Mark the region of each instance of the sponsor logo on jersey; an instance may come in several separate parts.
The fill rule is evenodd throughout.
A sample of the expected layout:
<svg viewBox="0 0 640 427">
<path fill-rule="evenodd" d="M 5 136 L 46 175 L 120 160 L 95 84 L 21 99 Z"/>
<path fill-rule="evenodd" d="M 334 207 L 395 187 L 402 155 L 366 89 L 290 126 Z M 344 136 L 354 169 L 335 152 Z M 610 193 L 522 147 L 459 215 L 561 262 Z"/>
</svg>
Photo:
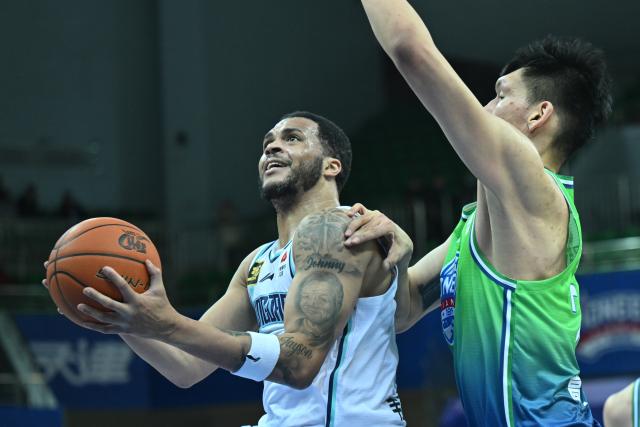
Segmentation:
<svg viewBox="0 0 640 427">
<path fill-rule="evenodd" d="M 284 263 L 287 259 L 288 255 L 288 251 L 285 251 L 282 256 L 280 260 L 281 263 Z"/>
<path fill-rule="evenodd" d="M 257 261 L 251 266 L 247 280 L 247 286 L 254 285 L 257 283 L 260 272 L 261 269 L 264 263 L 264 261 Z"/>
<path fill-rule="evenodd" d="M 264 326 L 272 323 L 283 322 L 283 316 L 286 293 L 272 293 L 274 294 L 264 295 L 255 300 L 254 305 L 257 319 L 260 326 Z"/>
<path fill-rule="evenodd" d="M 443 267 L 440 274 L 441 315 L 441 319 L 443 334 L 446 341 L 449 345 L 453 345 L 454 341 L 454 326 L 455 304 L 456 294 L 457 274 L 459 251 L 452 260 Z"/>
</svg>

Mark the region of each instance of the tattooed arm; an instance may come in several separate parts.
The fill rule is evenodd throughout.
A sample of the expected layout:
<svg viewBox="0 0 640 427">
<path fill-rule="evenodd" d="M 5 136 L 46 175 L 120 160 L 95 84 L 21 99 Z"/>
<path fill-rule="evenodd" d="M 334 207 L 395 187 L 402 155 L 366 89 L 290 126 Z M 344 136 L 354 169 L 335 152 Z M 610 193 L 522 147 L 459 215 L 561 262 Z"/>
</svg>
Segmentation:
<svg viewBox="0 0 640 427">
<path fill-rule="evenodd" d="M 378 256 L 374 243 L 353 249 L 344 248 L 342 237 L 349 219 L 344 212 L 334 209 L 306 217 L 296 231 L 293 250 L 298 272 L 290 287 L 285 306 L 285 333 L 279 337 L 280 355 L 277 364 L 268 379 L 298 388 L 305 388 L 312 382 L 334 340 L 345 325 L 359 295 L 365 272 L 373 256 Z M 148 263 L 151 280 L 149 291 L 137 295 L 113 269 L 105 268 L 105 274 L 124 295 L 124 302 L 118 302 L 102 294 L 90 293 L 96 301 L 114 311 L 106 313 L 87 306 L 82 311 L 102 323 L 87 323 L 86 327 L 105 333 L 131 334 L 129 343 L 150 343 L 159 349 L 174 347 L 189 354 L 168 360 L 188 364 L 204 361 L 202 373 L 206 374 L 218 367 L 234 372 L 243 367 L 252 345 L 252 338 L 248 333 L 226 330 L 238 326 L 255 329 L 255 317 L 250 307 L 245 289 L 233 289 L 245 309 L 235 313 L 246 313 L 244 322 L 220 319 L 218 315 L 229 312 L 218 307 L 204 316 L 206 321 L 197 321 L 181 315 L 171 306 L 166 296 L 160 270 Z M 190 385 L 192 380 L 184 380 L 184 386 Z"/>
<path fill-rule="evenodd" d="M 307 388 L 314 379 L 323 363 L 327 353 L 344 328 L 360 294 L 366 270 L 374 256 L 379 256 L 374 242 L 353 248 L 346 248 L 343 243 L 343 236 L 350 219 L 344 212 L 338 209 L 332 209 L 321 213 L 310 215 L 304 219 L 296 231 L 293 246 L 293 254 L 297 269 L 296 275 L 289 289 L 284 311 L 285 331 L 280 337 L 281 351 L 277 365 L 268 379 L 298 388 Z"/>
</svg>

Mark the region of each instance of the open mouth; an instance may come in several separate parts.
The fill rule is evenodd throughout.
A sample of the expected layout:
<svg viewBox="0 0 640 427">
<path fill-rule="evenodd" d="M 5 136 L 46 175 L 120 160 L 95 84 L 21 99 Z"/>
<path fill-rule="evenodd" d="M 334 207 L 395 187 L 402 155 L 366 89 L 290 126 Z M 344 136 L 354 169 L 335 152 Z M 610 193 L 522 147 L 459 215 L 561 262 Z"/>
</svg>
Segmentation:
<svg viewBox="0 0 640 427">
<path fill-rule="evenodd" d="M 279 169 L 289 166 L 286 162 L 274 159 L 272 160 L 268 160 L 265 165 L 265 173 L 277 171 L 275 170 Z"/>
</svg>

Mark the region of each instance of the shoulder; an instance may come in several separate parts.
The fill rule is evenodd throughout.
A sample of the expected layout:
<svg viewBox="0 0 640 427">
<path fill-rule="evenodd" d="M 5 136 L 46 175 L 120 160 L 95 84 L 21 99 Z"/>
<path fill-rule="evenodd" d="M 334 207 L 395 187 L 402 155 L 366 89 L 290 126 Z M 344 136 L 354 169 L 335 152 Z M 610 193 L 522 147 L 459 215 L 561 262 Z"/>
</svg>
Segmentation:
<svg viewBox="0 0 640 427">
<path fill-rule="evenodd" d="M 261 251 L 263 251 L 266 245 L 262 245 L 255 249 L 247 255 L 239 265 L 234 275 L 234 280 L 232 281 L 244 286 L 245 288 L 250 277 L 254 274 L 253 269 L 254 265 L 254 261 Z"/>
<path fill-rule="evenodd" d="M 316 258 L 321 258 L 327 261 L 333 259 L 349 259 L 361 265 L 366 264 L 377 254 L 379 257 L 379 249 L 375 242 L 368 242 L 350 249 L 344 245 L 345 238 L 344 234 L 351 219 L 343 209 L 333 208 L 320 211 L 309 215 L 304 218 L 296 230 L 293 243 L 293 255 L 297 264 L 315 264 Z"/>
</svg>

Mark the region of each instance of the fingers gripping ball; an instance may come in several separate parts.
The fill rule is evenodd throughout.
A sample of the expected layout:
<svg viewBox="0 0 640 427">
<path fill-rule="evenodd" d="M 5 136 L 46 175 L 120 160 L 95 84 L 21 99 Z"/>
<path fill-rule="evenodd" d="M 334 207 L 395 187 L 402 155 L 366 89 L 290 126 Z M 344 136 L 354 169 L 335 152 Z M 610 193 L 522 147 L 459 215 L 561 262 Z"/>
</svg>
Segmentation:
<svg viewBox="0 0 640 427">
<path fill-rule="evenodd" d="M 115 300 L 122 301 L 122 296 L 118 289 L 102 274 L 101 269 L 105 266 L 113 267 L 129 284 L 136 292 L 141 293 L 147 290 L 150 284 L 150 278 L 144 262 L 148 259 L 159 268 L 161 264 L 157 250 L 152 242 L 144 232 L 137 227 L 120 219 L 104 217 L 88 219 L 72 227 L 58 240 L 50 254 L 47 270 L 47 277 L 50 295 L 60 310 L 69 318 L 76 321 L 95 321 L 77 310 L 77 305 L 83 303 L 104 311 L 104 307 L 82 294 L 83 287 L 92 287 Z"/>
</svg>

